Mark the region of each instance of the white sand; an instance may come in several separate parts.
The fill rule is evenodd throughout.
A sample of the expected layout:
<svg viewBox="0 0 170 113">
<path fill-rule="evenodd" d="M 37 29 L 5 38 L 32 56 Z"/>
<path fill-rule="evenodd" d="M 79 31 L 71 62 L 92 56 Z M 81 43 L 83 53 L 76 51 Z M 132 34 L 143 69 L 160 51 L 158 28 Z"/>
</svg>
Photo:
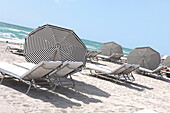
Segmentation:
<svg viewBox="0 0 170 113">
<path fill-rule="evenodd" d="M 134 73 L 136 80 L 132 83 L 127 84 L 123 82 L 114 83 L 114 80 L 110 81 L 99 78 L 94 77 L 89 75 L 89 70 L 85 69 L 83 71 L 72 75 L 76 85 L 75 90 L 59 87 L 55 91 L 47 90 L 47 88 L 43 91 L 38 91 L 35 89 L 31 89 L 28 95 L 24 94 L 28 86 L 24 83 L 16 81 L 18 80 L 10 79 L 6 78 L 0 86 L 1 91 L 0 96 L 0 113 L 20 113 L 24 112 L 29 113 L 29 112 L 38 113 L 45 113 L 49 112 L 63 113 L 70 112 L 75 113 L 77 112 L 82 113 L 86 113 L 88 112 L 93 113 L 97 112 L 98 113 L 103 112 L 128 113 L 132 113 L 140 110 L 147 109 L 160 113 L 170 113 L 170 79 L 166 78 L 162 80 L 140 75 Z M 0 62 L 4 61 L 9 63 L 16 62 L 25 62 L 24 56 L 15 55 L 9 52 L 4 52 L 7 44 L 3 43 L 0 43 Z M 101 63 L 106 64 L 110 67 L 116 67 L 118 64 L 111 63 L 102 61 L 98 62 Z"/>
</svg>

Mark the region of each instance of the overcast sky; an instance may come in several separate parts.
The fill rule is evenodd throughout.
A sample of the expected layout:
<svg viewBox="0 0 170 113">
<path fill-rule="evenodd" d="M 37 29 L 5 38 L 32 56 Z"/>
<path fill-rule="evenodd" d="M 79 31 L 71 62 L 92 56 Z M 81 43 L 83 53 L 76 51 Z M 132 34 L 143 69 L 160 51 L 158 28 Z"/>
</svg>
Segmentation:
<svg viewBox="0 0 170 113">
<path fill-rule="evenodd" d="M 130 48 L 132 49 L 136 47 L 149 46 L 153 48 L 162 54 L 170 54 L 170 0 L 0 0 L 0 21 L 3 22 L 19 25 L 34 28 L 44 24 L 51 24 L 62 27 L 73 29 L 80 38 L 85 39 L 101 42 L 105 42 L 114 41 L 124 47 Z"/>
</svg>

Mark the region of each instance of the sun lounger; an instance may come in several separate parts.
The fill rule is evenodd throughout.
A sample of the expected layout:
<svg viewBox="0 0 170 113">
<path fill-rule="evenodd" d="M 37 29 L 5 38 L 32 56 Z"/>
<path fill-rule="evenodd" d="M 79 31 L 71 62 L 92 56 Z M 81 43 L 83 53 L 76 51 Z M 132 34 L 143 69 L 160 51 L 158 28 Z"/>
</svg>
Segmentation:
<svg viewBox="0 0 170 113">
<path fill-rule="evenodd" d="M 132 81 L 135 81 L 135 79 L 132 73 L 132 71 L 138 70 L 137 69 L 141 66 L 140 65 L 132 64 L 130 68 L 129 68 L 123 72 L 124 76 L 126 76 L 126 78 Z"/>
<path fill-rule="evenodd" d="M 138 67 L 140 68 L 136 71 L 143 74 L 154 74 L 162 76 L 161 71 L 162 70 L 168 68 L 165 66 L 160 66 L 154 70 L 147 69 L 142 67 Z"/>
<path fill-rule="evenodd" d="M 66 86 L 71 85 L 67 83 L 64 82 L 68 82 L 67 79 L 68 81 L 68 76 L 70 77 L 69 80 L 70 78 L 69 82 L 71 80 L 73 88 L 75 85 L 74 81 L 71 76 L 71 75 L 79 71 L 81 71 L 82 65 L 83 67 L 83 62 L 78 62 L 66 61 L 61 65 L 63 66 L 61 66 L 57 69 L 50 73 L 49 76 L 48 75 L 50 81 L 55 85 L 53 89 L 53 90 L 55 89 L 57 85 Z"/>
<path fill-rule="evenodd" d="M 16 50 L 23 51 L 24 49 L 25 48 L 21 45 L 7 45 L 7 46 L 6 50 L 10 49 L 11 50 Z"/>
<path fill-rule="evenodd" d="M 125 64 L 124 64 L 118 67 L 113 69 L 106 66 L 97 65 L 91 64 L 90 64 L 85 67 L 88 69 L 90 69 L 91 74 L 92 73 L 92 69 L 93 70 L 98 73 L 100 74 L 104 74 L 109 76 L 113 76 L 119 79 L 120 81 L 122 75 L 123 77 L 127 82 L 127 79 L 131 80 L 130 77 L 125 77 L 128 76 L 128 74 L 132 72 L 134 70 L 130 69 L 135 65 Z M 126 76 L 124 76 L 125 74 Z"/>
<path fill-rule="evenodd" d="M 88 50 L 87 54 L 87 58 L 89 58 L 91 62 L 92 60 L 96 61 L 94 60 L 98 61 L 97 54 L 98 56 L 101 52 L 102 51 L 94 50 Z"/>
<path fill-rule="evenodd" d="M 9 50 L 13 53 L 15 54 L 24 55 L 24 47 L 21 45 L 8 45 L 6 49 L 6 51 Z"/>
<path fill-rule="evenodd" d="M 127 57 L 126 56 L 122 56 L 120 59 L 123 63 L 127 63 Z"/>
<path fill-rule="evenodd" d="M 32 86 L 33 86 L 37 89 L 38 89 L 37 87 L 37 83 L 34 81 L 37 79 L 39 79 L 47 75 L 54 70 L 59 67 L 62 63 L 61 61 L 44 61 L 40 62 L 40 63 L 36 65 L 32 65 L 32 68 L 25 68 L 22 66 L 20 66 L 16 64 L 10 64 L 6 62 L 0 62 L 0 71 L 3 76 L 0 83 L 2 83 L 3 80 L 6 75 L 7 75 L 14 78 L 19 79 L 19 80 L 29 84 L 29 86 L 27 90 L 26 94 L 28 93 L 31 87 Z"/>
<path fill-rule="evenodd" d="M 97 55 L 98 58 L 102 58 L 102 59 L 111 61 L 112 62 L 118 62 L 116 61 L 120 60 L 120 58 L 124 55 L 119 53 L 114 53 L 110 56 L 102 55 Z"/>
<path fill-rule="evenodd" d="M 168 69 L 165 69 L 161 70 L 162 75 L 166 75 L 166 77 L 170 78 L 170 69 L 166 68 Z"/>
<path fill-rule="evenodd" d="M 24 55 L 24 51 L 12 50 L 10 51 L 14 54 L 20 55 Z"/>
</svg>

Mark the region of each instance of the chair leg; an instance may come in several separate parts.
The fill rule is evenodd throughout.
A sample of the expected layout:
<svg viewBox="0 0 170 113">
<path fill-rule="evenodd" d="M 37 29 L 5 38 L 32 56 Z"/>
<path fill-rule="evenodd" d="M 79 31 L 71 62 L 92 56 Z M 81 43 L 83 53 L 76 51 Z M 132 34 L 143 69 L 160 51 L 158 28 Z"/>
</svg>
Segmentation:
<svg viewBox="0 0 170 113">
<path fill-rule="evenodd" d="M 59 79 L 59 83 L 62 87 L 62 83 L 60 77 L 57 79 Z"/>
<path fill-rule="evenodd" d="M 29 90 L 30 91 L 32 84 L 30 81 L 29 86 L 25 94 L 28 94 Z"/>
<path fill-rule="evenodd" d="M 98 58 L 96 57 L 97 62 L 98 62 Z"/>
<path fill-rule="evenodd" d="M 75 87 L 75 83 L 71 76 L 72 75 L 69 75 L 71 80 L 73 84 L 73 89 Z"/>
<path fill-rule="evenodd" d="M 92 70 L 90 68 L 90 72 L 92 76 Z"/>
<path fill-rule="evenodd" d="M 3 81 L 5 77 L 5 74 L 1 74 L 3 75 L 1 80 L 0 83 L 0 85 Z"/>
<path fill-rule="evenodd" d="M 32 83 L 37 90 L 39 90 L 39 88 L 38 88 L 36 83 L 34 79 L 30 80 L 32 81 Z"/>
<path fill-rule="evenodd" d="M 49 84 L 52 88 L 52 82 L 49 75 L 48 74 L 47 80 L 48 78 Z"/>
<path fill-rule="evenodd" d="M 115 83 L 118 83 L 116 82 L 120 81 L 120 75 L 114 75 L 114 76 L 116 79 Z"/>
<path fill-rule="evenodd" d="M 122 74 L 125 79 L 126 82 L 127 80 L 127 79 L 125 75 L 123 74 Z"/>
<path fill-rule="evenodd" d="M 135 81 L 135 78 L 131 72 L 132 81 Z"/>
<path fill-rule="evenodd" d="M 50 90 L 54 91 L 56 89 L 57 85 L 56 84 L 52 84 L 55 86 Z"/>
<path fill-rule="evenodd" d="M 10 47 L 8 47 L 4 50 L 6 51 L 10 49 Z"/>
</svg>

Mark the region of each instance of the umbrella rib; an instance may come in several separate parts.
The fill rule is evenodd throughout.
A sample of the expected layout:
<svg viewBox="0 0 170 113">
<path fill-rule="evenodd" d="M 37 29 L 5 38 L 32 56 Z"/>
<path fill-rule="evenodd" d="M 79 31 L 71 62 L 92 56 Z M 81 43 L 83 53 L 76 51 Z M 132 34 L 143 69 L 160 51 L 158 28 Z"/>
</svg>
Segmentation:
<svg viewBox="0 0 170 113">
<path fill-rule="evenodd" d="M 48 26 L 50 31 L 51 31 L 53 37 L 56 42 L 54 34 L 52 30 L 53 29 Z"/>
</svg>

